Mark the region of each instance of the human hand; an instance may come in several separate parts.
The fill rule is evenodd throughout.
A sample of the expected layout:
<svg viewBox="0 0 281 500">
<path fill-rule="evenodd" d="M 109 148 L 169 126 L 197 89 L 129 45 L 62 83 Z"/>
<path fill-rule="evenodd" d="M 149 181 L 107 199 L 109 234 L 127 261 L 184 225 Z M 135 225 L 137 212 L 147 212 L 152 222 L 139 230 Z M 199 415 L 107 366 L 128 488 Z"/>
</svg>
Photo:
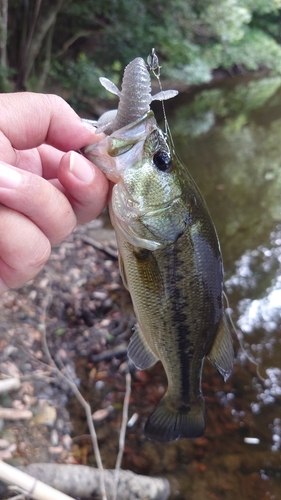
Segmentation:
<svg viewBox="0 0 281 500">
<path fill-rule="evenodd" d="M 33 278 L 41 269 L 49 258 L 51 246 L 59 244 L 74 230 L 76 224 L 92 220 L 101 212 L 107 203 L 108 181 L 98 168 L 82 156 L 70 150 L 77 150 L 86 145 L 100 140 L 104 135 L 97 135 L 83 124 L 81 120 L 65 101 L 58 96 L 28 93 L 0 94 L 0 293 L 10 288 L 18 287 Z"/>
</svg>

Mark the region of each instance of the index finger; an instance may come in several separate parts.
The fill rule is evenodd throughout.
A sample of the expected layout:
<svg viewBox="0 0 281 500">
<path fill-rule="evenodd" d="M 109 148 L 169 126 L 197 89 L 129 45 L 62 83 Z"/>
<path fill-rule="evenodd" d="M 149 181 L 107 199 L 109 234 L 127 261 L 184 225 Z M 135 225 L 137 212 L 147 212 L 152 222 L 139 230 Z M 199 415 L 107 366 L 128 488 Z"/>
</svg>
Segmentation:
<svg viewBox="0 0 281 500">
<path fill-rule="evenodd" d="M 68 104 L 59 96 L 26 92 L 26 93 L 0 94 L 0 130 L 9 140 L 13 148 L 21 150 L 34 148 L 45 142 L 63 151 L 75 150 L 95 141 L 94 132 L 85 126 L 80 118 Z"/>
</svg>

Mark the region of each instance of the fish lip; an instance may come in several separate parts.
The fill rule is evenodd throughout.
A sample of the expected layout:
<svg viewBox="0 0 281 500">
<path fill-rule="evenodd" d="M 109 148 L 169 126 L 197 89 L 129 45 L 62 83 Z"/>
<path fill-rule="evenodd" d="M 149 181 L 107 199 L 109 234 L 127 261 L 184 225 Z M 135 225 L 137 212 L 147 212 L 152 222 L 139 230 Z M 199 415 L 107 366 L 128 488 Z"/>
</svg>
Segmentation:
<svg viewBox="0 0 281 500">
<path fill-rule="evenodd" d="M 131 149 L 140 147 L 151 133 L 158 128 L 153 111 L 150 110 L 135 121 L 107 135 L 100 141 L 93 143 L 81 148 L 81 153 L 101 170 L 107 177 L 111 181 L 117 184 L 122 178 L 122 173 L 132 161 L 131 154 Z M 118 140 L 122 140 L 125 151 L 118 153 Z"/>
</svg>

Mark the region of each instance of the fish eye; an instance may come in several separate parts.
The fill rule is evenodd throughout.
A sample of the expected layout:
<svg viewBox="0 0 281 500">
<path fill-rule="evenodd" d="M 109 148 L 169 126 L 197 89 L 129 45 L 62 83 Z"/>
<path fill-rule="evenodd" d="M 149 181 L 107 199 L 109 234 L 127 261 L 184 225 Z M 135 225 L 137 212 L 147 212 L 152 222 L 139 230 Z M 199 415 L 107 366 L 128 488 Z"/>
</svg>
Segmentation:
<svg viewBox="0 0 281 500">
<path fill-rule="evenodd" d="M 155 165 L 157 169 L 161 171 L 166 172 L 170 171 L 171 169 L 172 164 L 171 163 L 171 159 L 168 153 L 164 151 L 159 151 L 157 152 L 156 152 L 153 158 L 154 165 Z"/>
</svg>

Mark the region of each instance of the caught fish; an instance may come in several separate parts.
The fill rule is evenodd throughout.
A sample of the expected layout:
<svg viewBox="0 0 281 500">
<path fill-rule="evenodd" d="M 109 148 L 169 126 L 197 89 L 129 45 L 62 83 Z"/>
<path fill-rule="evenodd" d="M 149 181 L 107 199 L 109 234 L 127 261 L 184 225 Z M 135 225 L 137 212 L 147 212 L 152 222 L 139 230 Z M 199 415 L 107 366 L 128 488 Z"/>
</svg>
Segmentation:
<svg viewBox="0 0 281 500">
<path fill-rule="evenodd" d="M 101 84 L 120 97 L 118 110 L 102 116 L 96 126 L 108 135 L 99 142 L 84 148 L 83 154 L 97 165 L 114 184 L 110 204 L 110 217 L 116 232 L 120 270 L 124 284 L 131 294 L 137 323 L 128 347 L 128 355 L 137 368 L 143 370 L 150 367 L 160 360 L 164 367 L 168 381 L 168 389 L 157 407 L 149 417 L 145 426 L 145 436 L 156 441 L 166 442 L 180 438 L 197 438 L 205 432 L 205 409 L 201 386 L 202 370 L 205 356 L 211 361 L 225 380 L 231 374 L 233 362 L 233 348 L 223 309 L 223 264 L 217 234 L 202 195 L 187 169 L 176 155 L 170 134 L 164 134 L 158 126 L 150 106 L 153 99 L 164 100 L 176 95 L 175 91 L 162 91 L 152 97 L 150 75 L 143 59 L 137 58 L 125 68 L 121 91 L 109 80 L 103 79 Z"/>
</svg>

